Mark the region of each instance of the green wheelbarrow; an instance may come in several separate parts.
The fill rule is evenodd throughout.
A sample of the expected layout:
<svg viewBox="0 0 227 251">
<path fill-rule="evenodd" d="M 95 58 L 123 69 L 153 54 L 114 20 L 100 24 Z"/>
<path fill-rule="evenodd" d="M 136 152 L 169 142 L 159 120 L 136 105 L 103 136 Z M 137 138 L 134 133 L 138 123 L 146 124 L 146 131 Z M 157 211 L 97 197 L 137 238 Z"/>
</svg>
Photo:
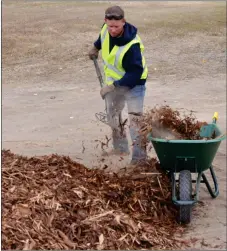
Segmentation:
<svg viewBox="0 0 227 251">
<path fill-rule="evenodd" d="M 192 211 L 192 207 L 198 200 L 200 183 L 205 183 L 206 186 L 212 198 L 216 198 L 219 193 L 218 182 L 213 168 L 212 163 L 222 140 L 226 139 L 226 135 L 221 132 L 216 123 L 218 114 L 215 112 L 212 123 L 202 126 L 200 132 L 201 140 L 170 140 L 157 138 L 153 138 L 150 133 L 147 138 L 152 144 L 157 155 L 162 169 L 168 173 L 171 180 L 172 190 L 172 200 L 174 204 L 180 207 L 178 221 L 183 224 L 187 224 L 191 222 Z M 209 169 L 214 184 L 214 188 L 213 190 L 204 172 Z M 196 183 L 195 187 L 195 191 L 193 194 L 192 183 Z M 192 180 L 192 173 L 196 174 L 196 179 Z M 211 137 L 214 139 L 206 139 Z"/>
</svg>

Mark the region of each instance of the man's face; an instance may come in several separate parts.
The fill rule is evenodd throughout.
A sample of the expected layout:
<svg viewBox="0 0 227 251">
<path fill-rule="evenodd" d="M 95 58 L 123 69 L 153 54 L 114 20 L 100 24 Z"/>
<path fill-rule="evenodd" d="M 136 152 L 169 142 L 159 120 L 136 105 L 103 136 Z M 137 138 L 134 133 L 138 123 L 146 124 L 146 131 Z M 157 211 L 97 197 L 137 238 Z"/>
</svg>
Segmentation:
<svg viewBox="0 0 227 251">
<path fill-rule="evenodd" d="M 124 19 L 118 20 L 113 20 L 105 19 L 105 23 L 107 24 L 108 30 L 108 31 L 112 37 L 116 37 L 121 34 L 122 30 L 123 32 L 123 27 L 125 23 L 125 20 Z"/>
</svg>

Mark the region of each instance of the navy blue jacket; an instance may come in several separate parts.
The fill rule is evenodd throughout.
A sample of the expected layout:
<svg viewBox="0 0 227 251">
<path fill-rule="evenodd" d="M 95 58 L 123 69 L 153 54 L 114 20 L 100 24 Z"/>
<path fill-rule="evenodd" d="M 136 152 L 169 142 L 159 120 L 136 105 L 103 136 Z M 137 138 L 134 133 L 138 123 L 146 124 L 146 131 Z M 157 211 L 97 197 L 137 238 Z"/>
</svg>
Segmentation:
<svg viewBox="0 0 227 251">
<path fill-rule="evenodd" d="M 125 71 L 125 73 L 123 77 L 119 80 L 114 82 L 115 87 L 116 86 L 126 86 L 130 88 L 131 89 L 137 85 L 144 85 L 146 81 L 145 79 L 140 79 L 143 72 L 142 59 L 139 43 L 135 43 L 137 44 L 133 44 L 125 54 L 122 61 L 122 65 Z M 134 39 L 137 33 L 137 28 L 134 26 L 126 22 L 124 26 L 124 31 L 121 37 L 112 37 L 110 34 L 110 43 L 109 47 L 111 53 L 111 51 L 115 45 L 120 46 L 122 46 L 128 43 L 133 39 Z M 99 37 L 95 42 L 94 45 L 97 49 L 101 50 L 101 43 L 100 34 Z"/>
</svg>

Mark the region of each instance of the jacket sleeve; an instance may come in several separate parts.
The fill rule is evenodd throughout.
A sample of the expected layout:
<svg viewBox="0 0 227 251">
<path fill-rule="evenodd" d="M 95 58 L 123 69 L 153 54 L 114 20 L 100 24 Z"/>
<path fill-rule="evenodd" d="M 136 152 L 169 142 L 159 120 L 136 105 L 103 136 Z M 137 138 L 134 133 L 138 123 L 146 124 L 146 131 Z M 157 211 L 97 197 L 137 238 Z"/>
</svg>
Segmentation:
<svg viewBox="0 0 227 251">
<path fill-rule="evenodd" d="M 101 50 L 101 36 L 100 33 L 98 39 L 94 42 L 94 46 L 99 50 Z M 101 30 L 105 24 L 104 22 L 101 27 Z"/>
<path fill-rule="evenodd" d="M 94 43 L 94 45 L 99 51 L 101 48 L 101 39 L 100 34 L 98 38 Z"/>
<path fill-rule="evenodd" d="M 125 71 L 125 75 L 119 80 L 114 82 L 115 87 L 119 86 L 123 86 L 128 87 L 131 89 L 135 87 L 138 83 L 140 80 L 141 76 L 143 72 L 142 57 L 140 48 L 139 44 L 133 44 L 130 48 L 125 54 L 123 60 L 122 65 Z"/>
</svg>

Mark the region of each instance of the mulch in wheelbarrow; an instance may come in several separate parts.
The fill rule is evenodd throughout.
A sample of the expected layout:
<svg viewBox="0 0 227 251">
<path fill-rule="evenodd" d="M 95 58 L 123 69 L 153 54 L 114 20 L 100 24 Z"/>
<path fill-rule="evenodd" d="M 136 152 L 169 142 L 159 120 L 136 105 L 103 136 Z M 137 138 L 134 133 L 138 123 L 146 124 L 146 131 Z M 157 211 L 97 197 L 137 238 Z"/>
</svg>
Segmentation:
<svg viewBox="0 0 227 251">
<path fill-rule="evenodd" d="M 103 250 L 170 249 L 175 249 L 190 242 L 178 239 L 185 229 L 176 222 L 176 209 L 171 201 L 171 189 L 169 180 L 161 171 L 156 160 L 152 159 L 149 164 L 149 170 L 154 174 L 137 177 L 133 173 L 129 176 L 122 176 L 105 173 L 104 170 L 89 169 L 66 156 L 52 155 L 40 157 L 26 157 L 14 154 L 9 150 L 2 150 L 2 249 L 17 249 L 21 250 L 42 249 L 88 249 Z"/>
<path fill-rule="evenodd" d="M 199 133 L 202 126 L 207 124 L 206 122 L 198 121 L 195 115 L 195 111 L 189 111 L 185 109 L 174 109 L 167 105 L 157 106 L 150 110 L 146 111 L 144 115 L 138 122 L 141 128 L 141 134 L 145 136 L 149 133 L 153 134 L 152 137 L 163 138 L 176 139 L 193 140 L 197 140 L 201 139 Z"/>
</svg>

